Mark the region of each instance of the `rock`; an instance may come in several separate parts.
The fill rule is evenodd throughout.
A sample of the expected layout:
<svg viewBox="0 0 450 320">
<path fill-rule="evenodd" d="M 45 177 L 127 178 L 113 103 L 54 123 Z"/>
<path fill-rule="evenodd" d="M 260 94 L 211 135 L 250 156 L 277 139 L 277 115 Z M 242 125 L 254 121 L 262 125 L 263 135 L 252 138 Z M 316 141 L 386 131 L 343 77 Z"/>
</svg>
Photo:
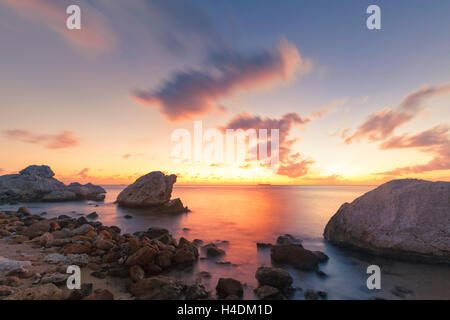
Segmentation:
<svg viewBox="0 0 450 320">
<path fill-rule="evenodd" d="M 85 297 L 89 296 L 92 293 L 93 285 L 92 283 L 82 283 L 80 289 L 75 289 L 71 290 L 71 292 L 67 300 L 81 300 Z"/>
<path fill-rule="evenodd" d="M 91 248 L 88 247 L 88 246 L 77 243 L 73 243 L 66 246 L 63 251 L 64 255 L 73 254 L 86 254 L 91 252 Z"/>
<path fill-rule="evenodd" d="M 124 218 L 127 219 L 131 219 L 134 218 L 130 215 L 125 215 Z"/>
<path fill-rule="evenodd" d="M 211 243 L 204 246 L 203 247 L 203 248 L 206 252 L 206 256 L 209 258 L 219 257 L 220 256 L 225 255 L 225 251 L 217 247 L 214 243 Z"/>
<path fill-rule="evenodd" d="M 92 294 L 82 299 L 85 300 L 114 300 L 114 296 L 110 291 L 103 289 L 97 289 L 99 290 L 95 290 Z"/>
<path fill-rule="evenodd" d="M 319 262 L 319 263 L 323 263 L 329 260 L 329 257 L 324 253 L 320 251 L 313 251 L 313 254 L 318 258 Z"/>
<path fill-rule="evenodd" d="M 282 300 L 285 298 L 284 297 L 277 288 L 268 285 L 264 285 L 259 287 L 254 290 L 255 294 L 262 300 Z"/>
<path fill-rule="evenodd" d="M 88 220 L 89 219 L 97 219 L 99 217 L 97 213 L 95 212 L 93 212 L 87 215 Z"/>
<path fill-rule="evenodd" d="M 115 244 L 114 243 L 112 240 L 100 239 L 99 239 L 95 242 L 95 246 L 99 249 L 104 250 L 108 250 L 114 247 Z"/>
<path fill-rule="evenodd" d="M 301 244 L 301 240 L 296 238 L 289 234 L 284 234 L 286 235 L 279 236 L 277 239 L 277 243 L 278 245 L 291 244 Z"/>
<path fill-rule="evenodd" d="M 80 192 L 72 185 L 67 186 L 54 178 L 54 172 L 47 166 L 39 166 L 33 165 L 24 169 L 17 174 L 12 174 L 0 176 L 0 203 L 32 202 L 47 201 L 62 201 L 85 200 L 92 198 L 96 200 L 103 199 L 105 191 L 100 187 L 89 184 L 84 186 L 84 190 L 89 190 L 86 193 Z"/>
<path fill-rule="evenodd" d="M 3 297 L 8 296 L 14 294 L 17 290 L 17 289 L 10 286 L 4 285 L 0 285 L 0 297 Z"/>
<path fill-rule="evenodd" d="M 0 279 L 0 285 L 5 286 L 13 287 L 17 287 L 21 285 L 22 283 L 22 281 L 16 276 L 10 276 Z"/>
<path fill-rule="evenodd" d="M 287 244 L 285 245 L 274 245 L 271 249 L 271 259 L 277 263 L 291 265 L 297 268 L 304 270 L 311 270 L 316 269 L 318 264 L 319 260 L 315 254 L 311 251 L 304 249 L 301 245 L 297 244 Z"/>
<path fill-rule="evenodd" d="M 291 287 L 292 283 L 293 283 L 293 279 L 289 273 L 283 269 L 270 267 L 261 267 L 256 270 L 255 276 L 261 286 L 267 285 L 278 289 L 283 291 Z"/>
<path fill-rule="evenodd" d="M 43 276 L 40 281 L 40 285 L 41 284 L 51 283 L 57 286 L 65 285 L 67 282 L 67 280 L 69 275 L 70 274 L 54 272 L 56 273 L 48 273 Z"/>
<path fill-rule="evenodd" d="M 267 249 L 272 247 L 272 244 L 268 243 L 257 243 L 257 249 Z"/>
<path fill-rule="evenodd" d="M 23 215 L 31 215 L 31 212 L 25 207 L 20 207 L 17 212 L 18 213 L 22 214 Z"/>
<path fill-rule="evenodd" d="M 143 269 L 139 266 L 138 265 L 134 265 L 132 266 L 131 266 L 129 271 L 131 280 L 134 282 L 137 282 L 145 277 L 145 273 Z"/>
<path fill-rule="evenodd" d="M 243 287 L 241 283 L 237 280 L 230 278 L 220 278 L 216 287 L 216 291 L 218 296 L 220 299 L 224 299 L 231 295 L 239 297 L 242 297 L 243 293 Z"/>
<path fill-rule="evenodd" d="M 13 260 L 0 256 L 0 271 L 7 271 L 19 269 L 26 267 L 31 266 L 31 262 L 29 261 L 21 261 Z"/>
<path fill-rule="evenodd" d="M 390 292 L 394 295 L 401 298 L 405 298 L 409 295 L 412 295 L 414 292 L 411 290 L 401 286 L 395 286 Z"/>
<path fill-rule="evenodd" d="M 116 266 L 108 268 L 107 273 L 108 276 L 119 278 L 123 278 L 124 279 L 129 277 L 130 276 L 130 272 L 129 269 L 123 266 Z"/>
<path fill-rule="evenodd" d="M 195 246 L 190 242 L 184 238 L 181 238 L 179 242 L 178 248 L 176 250 L 173 259 L 173 263 L 177 264 L 178 265 L 191 265 L 196 261 L 197 261 L 199 255 L 197 247 Z"/>
<path fill-rule="evenodd" d="M 155 247 L 145 246 L 136 251 L 135 253 L 128 257 L 125 263 L 126 266 L 130 266 L 137 265 L 144 266 L 150 263 L 153 259 L 158 253 L 158 249 L 155 248 Z"/>
<path fill-rule="evenodd" d="M 106 191 L 100 186 L 94 185 L 90 183 L 83 185 L 80 184 L 75 182 L 76 183 L 71 183 L 67 188 L 68 191 L 73 192 L 78 200 L 85 200 L 102 201 L 104 200 Z"/>
<path fill-rule="evenodd" d="M 187 287 L 185 291 L 185 298 L 188 300 L 192 300 L 205 299 L 209 297 L 210 295 L 209 293 L 203 285 L 195 283 Z"/>
<path fill-rule="evenodd" d="M 120 206 L 129 207 L 151 207 L 160 206 L 170 201 L 173 185 L 176 181 L 176 175 L 171 175 L 167 176 L 163 173 L 159 171 L 154 171 L 139 178 L 132 184 L 125 188 L 117 197 L 117 202 Z"/>
<path fill-rule="evenodd" d="M 174 214 L 179 213 L 183 213 L 188 212 L 188 208 L 184 206 L 181 200 L 182 199 L 176 198 L 158 207 L 157 211 L 163 213 Z"/>
<path fill-rule="evenodd" d="M 45 245 L 45 246 L 49 248 L 50 247 L 62 247 L 67 245 L 71 243 L 73 241 L 70 239 L 52 239 L 47 241 Z"/>
<path fill-rule="evenodd" d="M 5 300 L 63 300 L 66 298 L 64 292 L 53 284 L 49 283 L 47 284 L 41 285 L 20 290 L 14 294 L 7 297 Z"/>
<path fill-rule="evenodd" d="M 159 275 L 163 270 L 162 269 L 160 266 L 154 263 L 151 263 L 145 266 L 144 265 L 144 270 L 146 275 L 149 276 Z"/>
<path fill-rule="evenodd" d="M 312 290 L 309 289 L 304 292 L 304 297 L 309 300 L 318 300 L 319 298 L 319 296 L 317 292 L 313 290 Z"/>
<path fill-rule="evenodd" d="M 450 263 L 450 239 L 449 235 L 450 217 L 449 211 L 450 205 L 450 182 L 434 182 L 412 179 L 403 179 L 390 181 L 367 193 L 350 203 L 343 204 L 328 223 L 324 231 L 324 237 L 329 241 L 336 244 L 364 250 L 374 254 L 417 261 Z"/>
<path fill-rule="evenodd" d="M 116 262 L 121 258 L 121 254 L 118 252 L 110 252 L 106 254 L 102 257 L 102 262 L 105 263 L 111 263 Z"/>
<path fill-rule="evenodd" d="M 45 233 L 50 231 L 52 222 L 51 220 L 41 220 L 29 226 L 23 233 L 26 236 L 30 238 L 35 238 L 35 237 L 43 235 Z"/>
<path fill-rule="evenodd" d="M 87 224 L 82 224 L 82 225 L 73 230 L 72 229 L 71 236 L 81 235 L 84 235 L 91 231 L 95 230 L 94 229 L 91 225 L 86 223 Z"/>
<path fill-rule="evenodd" d="M 90 273 L 90 275 L 98 279 L 105 279 L 106 277 L 106 273 L 101 271 L 94 271 Z"/>
<path fill-rule="evenodd" d="M 171 251 L 167 250 L 163 250 L 159 252 L 155 259 L 155 263 L 163 269 L 165 269 L 169 268 L 172 264 L 173 255 L 174 255 Z"/>
<path fill-rule="evenodd" d="M 181 300 L 184 296 L 184 290 L 187 288 L 184 282 L 176 279 L 164 276 L 156 276 L 147 278 L 141 280 L 136 283 L 130 284 L 129 291 L 139 299 L 144 300 Z"/>
</svg>

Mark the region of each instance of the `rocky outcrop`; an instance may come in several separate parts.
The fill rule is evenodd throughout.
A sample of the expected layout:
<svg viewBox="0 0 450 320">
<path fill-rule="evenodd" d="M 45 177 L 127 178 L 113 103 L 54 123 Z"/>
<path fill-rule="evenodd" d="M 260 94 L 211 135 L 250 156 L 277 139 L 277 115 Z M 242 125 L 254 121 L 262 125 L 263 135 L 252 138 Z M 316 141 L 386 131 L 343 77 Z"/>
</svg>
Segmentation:
<svg viewBox="0 0 450 320">
<path fill-rule="evenodd" d="M 166 175 L 159 171 L 153 171 L 139 178 L 132 184 L 125 188 L 118 196 L 116 201 L 120 207 L 139 207 L 152 208 L 152 210 L 163 213 L 172 213 L 187 212 L 188 210 L 178 198 L 171 200 L 170 201 L 173 185 L 176 181 L 177 177 L 176 175 Z"/>
<path fill-rule="evenodd" d="M 450 263 L 450 182 L 434 182 L 412 179 L 390 181 L 367 193 L 350 203 L 343 204 L 328 223 L 324 231 L 324 237 L 331 242 L 337 244 L 365 250 L 375 254 L 421 261 Z"/>
<path fill-rule="evenodd" d="M 32 165 L 16 174 L 12 174 L 0 176 L 0 203 L 9 202 L 37 202 L 46 201 L 50 202 L 65 201 L 88 200 L 100 201 L 104 200 L 106 191 L 101 187 L 90 184 L 82 185 L 78 183 L 73 183 L 68 186 L 54 178 L 54 173 L 50 167 L 44 165 L 40 166 Z"/>
</svg>

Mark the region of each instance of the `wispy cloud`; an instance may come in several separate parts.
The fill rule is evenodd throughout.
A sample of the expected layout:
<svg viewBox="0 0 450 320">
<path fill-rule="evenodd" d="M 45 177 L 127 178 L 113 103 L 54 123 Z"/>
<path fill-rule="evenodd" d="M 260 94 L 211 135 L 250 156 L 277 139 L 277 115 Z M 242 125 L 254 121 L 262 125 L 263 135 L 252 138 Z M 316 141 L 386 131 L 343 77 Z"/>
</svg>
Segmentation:
<svg viewBox="0 0 450 320">
<path fill-rule="evenodd" d="M 424 164 L 397 168 L 393 170 L 379 173 L 382 175 L 395 175 L 395 176 L 414 173 L 422 173 L 437 170 L 450 170 L 450 125 L 440 125 L 433 128 L 414 135 L 406 134 L 399 136 L 393 137 L 387 140 L 380 145 L 380 149 L 392 149 L 413 148 L 417 148 L 422 151 L 433 155 L 433 158 L 428 162 Z"/>
<path fill-rule="evenodd" d="M 106 19 L 101 13 L 86 1 L 79 1 L 61 0 L 57 1 L 49 0 L 0 0 L 0 4 L 9 7 L 25 18 L 41 23 L 47 27 L 60 35 L 71 44 L 79 48 L 94 52 L 111 50 L 115 45 L 116 40 L 107 24 Z M 82 11 L 82 28 L 79 30 L 69 30 L 66 26 L 66 20 L 68 16 L 65 9 L 71 4 L 78 4 Z"/>
<path fill-rule="evenodd" d="M 302 58 L 296 47 L 283 38 L 274 50 L 260 52 L 249 55 L 242 54 L 234 50 L 224 49 L 219 52 L 215 51 L 210 53 L 207 63 L 202 70 L 191 70 L 175 72 L 158 90 L 136 91 L 132 94 L 134 100 L 146 106 L 157 107 L 164 116 L 171 121 L 187 119 L 206 114 L 215 109 L 224 109 L 220 104 L 220 100 L 231 95 L 239 90 L 250 90 L 269 86 L 280 81 L 288 81 L 297 75 L 309 72 L 312 68 L 310 60 Z"/>
<path fill-rule="evenodd" d="M 85 168 L 81 170 L 78 174 L 79 177 L 84 180 L 88 178 L 89 177 L 88 173 L 90 170 L 90 168 Z"/>
<path fill-rule="evenodd" d="M 59 149 L 73 147 L 79 145 L 79 139 L 75 137 L 71 131 L 63 131 L 57 134 L 45 134 L 47 135 L 36 134 L 26 130 L 7 130 L 3 132 L 7 138 L 28 143 L 41 145 L 49 149 Z"/>
<path fill-rule="evenodd" d="M 393 110 L 386 108 L 369 116 L 365 122 L 357 128 L 356 132 L 345 138 L 345 142 L 348 144 L 362 139 L 366 139 L 371 142 L 383 140 L 387 138 L 393 133 L 395 129 L 409 121 L 418 115 L 419 112 L 423 110 L 423 103 L 425 100 L 436 96 L 450 93 L 450 84 L 428 87 L 423 87 L 411 93 Z"/>
</svg>

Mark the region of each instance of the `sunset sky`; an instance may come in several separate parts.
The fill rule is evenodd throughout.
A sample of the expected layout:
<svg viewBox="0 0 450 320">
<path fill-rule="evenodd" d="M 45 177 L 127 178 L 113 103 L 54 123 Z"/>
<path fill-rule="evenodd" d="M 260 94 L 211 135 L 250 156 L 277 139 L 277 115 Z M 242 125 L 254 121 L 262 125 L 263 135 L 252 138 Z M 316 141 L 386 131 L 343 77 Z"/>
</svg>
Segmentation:
<svg viewBox="0 0 450 320">
<path fill-rule="evenodd" d="M 159 170 L 179 175 L 178 184 L 379 184 L 387 180 L 409 177 L 433 180 L 450 180 L 450 1 L 432 0 L 366 1 L 362 0 L 326 1 L 188 0 L 184 1 L 48 0 L 0 0 L 0 174 L 15 173 L 31 164 L 48 164 L 63 182 L 77 181 L 104 184 L 125 184 L 150 171 Z M 170 140 L 174 129 L 183 128 L 193 131 L 194 120 L 202 120 L 204 128 L 280 128 L 281 166 L 277 174 L 267 168 L 251 164 L 247 166 L 195 164 L 176 164 L 169 154 L 176 143 Z M 82 30 L 66 30 L 66 6 L 78 3 L 82 13 Z M 371 4 L 379 4 L 382 14 L 382 30 L 367 30 L 365 9 Z"/>
</svg>

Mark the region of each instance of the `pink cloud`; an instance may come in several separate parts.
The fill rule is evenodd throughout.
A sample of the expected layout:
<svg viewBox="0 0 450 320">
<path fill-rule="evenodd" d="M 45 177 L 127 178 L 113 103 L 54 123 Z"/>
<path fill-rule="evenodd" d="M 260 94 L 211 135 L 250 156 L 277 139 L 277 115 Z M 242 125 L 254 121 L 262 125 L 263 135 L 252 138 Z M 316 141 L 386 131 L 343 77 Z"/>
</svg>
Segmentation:
<svg viewBox="0 0 450 320">
<path fill-rule="evenodd" d="M 311 62 L 302 58 L 296 47 L 283 38 L 275 49 L 268 51 L 264 51 L 251 55 L 243 55 L 235 51 L 223 49 L 219 53 L 215 52 L 210 54 L 207 65 L 204 70 L 199 71 L 195 70 L 180 71 L 172 75 L 169 81 L 165 82 L 159 90 L 137 91 L 131 95 L 134 100 L 146 106 L 157 107 L 164 116 L 171 121 L 177 121 L 191 118 L 206 114 L 216 109 L 223 111 L 224 107 L 219 104 L 220 100 L 231 95 L 240 89 L 247 91 L 272 85 L 277 82 L 285 82 L 293 79 L 296 75 L 309 72 L 311 68 Z"/>
<path fill-rule="evenodd" d="M 100 12 L 86 2 L 81 3 L 67 0 L 61 0 L 57 1 L 49 0 L 0 0 L 0 4 L 9 7 L 25 18 L 41 23 L 60 35 L 71 44 L 77 47 L 91 51 L 107 51 L 111 49 L 115 46 L 115 38 L 108 28 L 105 18 Z M 82 26 L 80 30 L 69 30 L 66 26 L 66 21 L 69 15 L 66 12 L 66 8 L 74 3 L 80 6 L 81 14 Z"/>
<path fill-rule="evenodd" d="M 26 130 L 5 130 L 4 134 L 7 138 L 24 142 L 28 143 L 41 145 L 49 149 L 59 149 L 73 147 L 79 145 L 79 140 L 75 137 L 71 131 L 63 131 L 58 134 L 54 134 L 42 135 L 32 133 Z"/>
<path fill-rule="evenodd" d="M 259 116 L 254 116 L 248 113 L 242 113 L 233 118 L 227 125 L 221 128 L 222 132 L 226 129 L 240 129 L 245 130 L 252 129 L 257 130 L 262 129 L 266 129 L 270 132 L 271 129 L 279 129 L 279 158 L 280 164 L 277 174 L 284 175 L 293 178 L 295 178 L 306 175 L 308 172 L 310 165 L 314 163 L 312 160 L 303 158 L 299 153 L 293 152 L 292 148 L 297 139 L 293 138 L 289 138 L 290 130 L 296 125 L 305 125 L 311 121 L 310 117 L 305 119 L 296 113 L 290 113 L 283 115 L 280 119 L 268 118 L 262 118 Z M 270 139 L 267 143 L 270 144 Z"/>
<path fill-rule="evenodd" d="M 420 148 L 421 151 L 432 154 L 433 158 L 428 162 L 424 164 L 397 168 L 393 170 L 379 173 L 377 174 L 386 175 L 391 175 L 396 176 L 414 173 L 420 173 L 438 170 L 450 170 L 450 125 L 440 125 L 433 128 L 414 135 L 405 134 L 400 136 L 390 138 L 380 145 L 381 150 L 382 149 Z"/>
<path fill-rule="evenodd" d="M 414 118 L 423 109 L 422 105 L 425 100 L 439 95 L 450 94 L 450 84 L 446 85 L 420 88 L 410 94 L 393 110 L 386 108 L 369 116 L 367 120 L 363 124 L 359 126 L 355 133 L 350 136 L 345 138 L 345 142 L 348 144 L 365 138 L 371 142 L 383 140 L 389 137 L 394 131 L 398 127 Z"/>
</svg>

